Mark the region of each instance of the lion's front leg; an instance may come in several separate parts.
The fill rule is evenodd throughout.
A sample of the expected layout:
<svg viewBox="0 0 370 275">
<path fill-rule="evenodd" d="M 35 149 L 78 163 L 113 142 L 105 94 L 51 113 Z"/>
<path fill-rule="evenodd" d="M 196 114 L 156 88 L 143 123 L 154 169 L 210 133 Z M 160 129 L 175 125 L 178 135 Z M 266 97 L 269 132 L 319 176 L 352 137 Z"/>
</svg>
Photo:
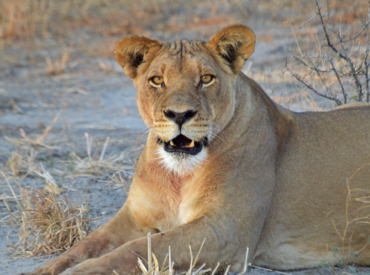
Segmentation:
<svg viewBox="0 0 370 275">
<path fill-rule="evenodd" d="M 129 241 L 146 235 L 134 224 L 129 212 L 124 206 L 113 219 L 103 225 L 93 232 L 87 237 L 55 259 L 49 262 L 40 268 L 30 273 L 23 273 L 21 274 L 36 275 L 44 274 L 42 275 L 56 275 L 61 273 L 65 270 L 74 266 L 88 259 L 98 257 L 107 253 Z"/>
<path fill-rule="evenodd" d="M 175 262 L 174 268 L 180 271 L 188 270 L 191 259 L 189 249 L 190 244 L 194 259 L 198 252 L 204 239 L 206 239 L 197 263 L 197 267 L 205 263 L 207 268 L 214 268 L 218 261 L 222 264 L 230 262 L 239 247 L 238 238 L 222 229 L 213 223 L 209 223 L 204 217 L 200 219 L 165 232 L 153 235 L 151 239 L 152 243 L 152 250 L 161 266 L 171 246 L 172 261 Z M 144 237 L 139 239 L 132 241 L 99 258 L 86 261 L 73 268 L 66 270 L 62 275 L 92 274 L 111 275 L 114 271 L 121 275 L 126 274 L 140 274 L 141 272 L 138 267 L 138 257 L 144 258 L 143 262 L 147 262 L 148 248 L 148 239 Z M 167 262 L 164 266 L 168 266 Z"/>
</svg>

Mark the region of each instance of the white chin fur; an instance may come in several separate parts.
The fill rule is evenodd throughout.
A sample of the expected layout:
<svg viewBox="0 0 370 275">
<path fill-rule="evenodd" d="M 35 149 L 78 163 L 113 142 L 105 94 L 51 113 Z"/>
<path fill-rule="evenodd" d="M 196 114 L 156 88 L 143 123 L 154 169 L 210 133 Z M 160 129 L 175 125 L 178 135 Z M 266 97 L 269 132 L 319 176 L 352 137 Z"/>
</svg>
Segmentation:
<svg viewBox="0 0 370 275">
<path fill-rule="evenodd" d="M 157 152 L 160 157 L 160 161 L 166 169 L 170 172 L 172 172 L 181 176 L 192 173 L 195 167 L 202 164 L 207 158 L 207 153 L 205 148 L 203 147 L 201 151 L 196 155 L 173 153 L 166 152 L 162 145 Z"/>
</svg>

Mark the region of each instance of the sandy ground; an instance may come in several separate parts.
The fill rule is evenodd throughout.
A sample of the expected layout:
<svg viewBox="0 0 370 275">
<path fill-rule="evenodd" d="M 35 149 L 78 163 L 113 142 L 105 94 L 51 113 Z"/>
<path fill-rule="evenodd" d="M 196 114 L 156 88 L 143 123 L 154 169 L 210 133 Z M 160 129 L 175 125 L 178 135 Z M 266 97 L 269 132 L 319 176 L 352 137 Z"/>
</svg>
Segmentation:
<svg viewBox="0 0 370 275">
<path fill-rule="evenodd" d="M 105 158 L 123 153 L 124 179 L 128 188 L 131 180 L 135 163 L 146 140 L 146 128 L 138 112 L 135 99 L 136 93 L 131 81 L 114 62 L 113 53 L 103 58 L 95 56 L 81 58 L 74 51 L 65 71 L 62 75 L 51 76 L 46 73 L 43 62 L 32 65 L 22 62 L 22 50 L 12 46 L 0 54 L 3 60 L 7 55 L 20 57 L 19 64 L 8 64 L 0 66 L 0 170 L 4 171 L 15 192 L 19 195 L 19 187 L 31 186 L 37 188 L 42 188 L 46 182 L 32 174 L 21 180 L 12 177 L 6 164 L 13 152 L 28 153 L 33 152 L 37 154 L 37 160 L 53 176 L 69 198 L 77 203 L 89 203 L 91 218 L 102 218 L 92 223 L 93 230 L 111 218 L 120 208 L 128 196 L 122 184 L 111 182 L 113 172 L 107 171 L 101 175 L 82 175 L 73 170 L 66 169 L 66 165 L 70 160 L 71 153 L 83 158 L 87 158 L 85 133 L 94 138 L 94 150 L 100 154 L 102 146 L 108 136 L 110 140 L 105 154 Z M 251 27 L 256 33 L 258 41 L 255 53 L 242 70 L 257 81 L 274 100 L 288 108 L 296 111 L 315 110 L 327 110 L 331 108 L 331 103 L 298 90 L 297 83 L 283 71 L 288 54 L 285 48 L 296 45 L 290 29 L 282 24 L 289 14 L 289 10 L 271 20 L 263 20 L 269 14 L 260 11 L 241 22 Z M 14 274 L 30 271 L 57 256 L 53 255 L 14 259 L 14 252 L 11 248 L 18 240 L 19 223 L 14 223 L 4 203 L 0 200 L 0 274 Z M 152 32 L 152 37 L 171 39 L 182 37 L 206 39 L 213 30 L 218 30 L 219 26 L 211 28 L 207 27 L 205 32 L 194 29 L 170 34 Z M 60 111 L 60 117 L 43 142 L 46 146 L 29 146 L 19 134 L 21 128 L 32 140 L 40 135 Z M 334 274 L 334 268 L 322 268 L 313 270 L 295 272 L 291 274 Z M 12 196 L 7 183 L 0 174 L 0 197 Z M 250 270 L 248 274 L 279 274 L 255 268 Z M 370 269 L 353 268 L 350 273 L 370 274 Z M 16 203 L 13 198 L 6 200 L 12 211 L 16 211 Z M 36 51 L 42 58 L 45 53 L 44 48 Z M 62 50 L 58 47 L 52 54 L 59 55 Z M 92 39 L 104 41 L 105 37 L 93 37 Z M 81 37 L 77 33 L 71 40 L 77 40 Z M 338 269 L 336 273 L 340 274 L 344 270 Z"/>
</svg>

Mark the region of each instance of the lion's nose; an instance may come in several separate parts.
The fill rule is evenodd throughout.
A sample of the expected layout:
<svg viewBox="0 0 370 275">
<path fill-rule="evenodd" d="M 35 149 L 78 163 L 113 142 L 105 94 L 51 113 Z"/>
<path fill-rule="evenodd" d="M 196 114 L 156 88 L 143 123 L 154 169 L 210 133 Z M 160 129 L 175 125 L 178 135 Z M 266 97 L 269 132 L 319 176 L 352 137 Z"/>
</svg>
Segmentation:
<svg viewBox="0 0 370 275">
<path fill-rule="evenodd" d="M 169 109 L 168 108 L 165 112 L 164 110 L 164 115 L 169 119 L 173 120 L 174 121 L 178 124 L 180 128 L 183 124 L 191 119 L 196 115 L 197 111 L 189 110 L 179 113 Z"/>
</svg>

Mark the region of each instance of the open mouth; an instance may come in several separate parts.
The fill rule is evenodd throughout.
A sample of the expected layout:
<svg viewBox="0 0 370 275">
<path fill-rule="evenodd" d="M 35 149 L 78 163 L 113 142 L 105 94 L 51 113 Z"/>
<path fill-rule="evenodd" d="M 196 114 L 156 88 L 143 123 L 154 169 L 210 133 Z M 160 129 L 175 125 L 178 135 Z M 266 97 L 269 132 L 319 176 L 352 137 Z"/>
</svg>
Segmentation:
<svg viewBox="0 0 370 275">
<path fill-rule="evenodd" d="M 173 139 L 168 142 L 164 142 L 164 150 L 168 152 L 179 152 L 194 155 L 198 154 L 202 149 L 204 147 L 202 146 L 207 144 L 207 138 L 205 138 L 200 142 L 199 142 L 192 140 L 181 134 L 180 135 Z"/>
</svg>

